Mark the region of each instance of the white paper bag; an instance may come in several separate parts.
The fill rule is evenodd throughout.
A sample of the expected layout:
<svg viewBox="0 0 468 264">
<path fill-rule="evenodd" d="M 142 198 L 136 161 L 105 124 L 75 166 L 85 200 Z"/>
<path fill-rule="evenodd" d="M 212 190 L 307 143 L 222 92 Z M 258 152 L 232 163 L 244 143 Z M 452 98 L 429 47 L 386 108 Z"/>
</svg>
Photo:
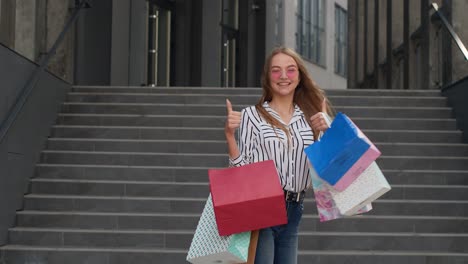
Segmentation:
<svg viewBox="0 0 468 264">
<path fill-rule="evenodd" d="M 310 175 L 311 183 L 313 190 L 318 214 L 320 222 L 323 222 L 342 218 L 347 215 L 342 214 L 337 205 L 335 201 L 334 193 L 337 191 L 330 185 L 318 176 L 313 167 L 309 162 L 310 170 Z M 353 214 L 351 215 L 357 215 L 361 214 L 366 213 L 372 210 L 372 204 L 370 203 L 365 205 Z"/>
<path fill-rule="evenodd" d="M 344 190 L 340 192 L 330 188 L 331 193 L 334 201 L 341 214 L 346 215 L 353 215 L 364 206 L 372 202 L 390 190 L 390 186 L 376 162 L 372 162 L 372 164 L 350 185 Z"/>
</svg>

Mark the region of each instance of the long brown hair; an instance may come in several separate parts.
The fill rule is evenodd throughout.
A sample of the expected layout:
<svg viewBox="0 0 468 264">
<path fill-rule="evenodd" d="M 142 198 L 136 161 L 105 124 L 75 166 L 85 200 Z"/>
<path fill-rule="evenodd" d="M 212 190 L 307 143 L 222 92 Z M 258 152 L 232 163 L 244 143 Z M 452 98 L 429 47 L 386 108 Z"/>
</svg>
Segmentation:
<svg viewBox="0 0 468 264">
<path fill-rule="evenodd" d="M 322 105 L 322 101 L 326 98 L 324 91 L 317 86 L 310 76 L 306 68 L 305 64 L 300 55 L 290 48 L 284 47 L 276 47 L 266 59 L 262 74 L 261 81 L 263 92 L 262 96 L 255 106 L 257 110 L 265 120 L 267 122 L 273 126 L 282 129 L 288 136 L 289 134 L 285 126 L 267 112 L 263 105 L 265 101 L 271 102 L 272 98 L 272 91 L 270 73 L 272 58 L 276 55 L 281 53 L 292 57 L 297 64 L 299 72 L 299 83 L 294 92 L 293 103 L 297 104 L 304 114 L 309 125 L 311 126 L 310 117 L 321 111 Z M 326 99 L 327 107 L 327 114 L 332 115 L 332 110 L 329 101 Z M 314 139 L 318 135 L 318 131 L 314 131 Z"/>
</svg>

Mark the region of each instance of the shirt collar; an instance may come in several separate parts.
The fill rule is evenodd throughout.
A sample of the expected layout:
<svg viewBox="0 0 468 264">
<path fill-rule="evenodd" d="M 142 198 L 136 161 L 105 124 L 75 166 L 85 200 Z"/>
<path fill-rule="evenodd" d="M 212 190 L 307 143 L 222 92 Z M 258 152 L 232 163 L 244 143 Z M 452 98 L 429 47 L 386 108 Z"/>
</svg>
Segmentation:
<svg viewBox="0 0 468 264">
<path fill-rule="evenodd" d="M 270 107 L 269 103 L 266 100 L 263 104 L 263 106 L 268 113 L 270 114 L 276 119 L 283 124 L 283 125 L 288 126 L 288 124 L 285 124 L 278 114 L 274 109 Z M 289 124 L 290 125 L 299 120 L 304 116 L 304 114 L 297 104 L 294 104 L 294 112 Z"/>
</svg>

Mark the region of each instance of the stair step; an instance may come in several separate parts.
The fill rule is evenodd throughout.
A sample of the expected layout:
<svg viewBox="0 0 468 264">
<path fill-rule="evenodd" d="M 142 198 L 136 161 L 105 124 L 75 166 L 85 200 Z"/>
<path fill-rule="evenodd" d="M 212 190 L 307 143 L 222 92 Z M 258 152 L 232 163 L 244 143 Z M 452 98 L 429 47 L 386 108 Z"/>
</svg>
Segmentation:
<svg viewBox="0 0 468 264">
<path fill-rule="evenodd" d="M 191 93 L 183 94 L 143 93 L 88 93 L 70 92 L 67 96 L 67 102 L 92 102 L 103 103 L 107 102 L 120 103 L 165 103 L 188 104 L 220 104 L 224 103 L 227 97 L 234 105 L 243 104 L 256 104 L 260 95 L 254 94 L 240 94 L 236 95 L 222 94 L 197 94 Z M 435 97 L 431 97 L 425 96 L 421 97 L 383 96 L 350 96 L 352 95 L 342 96 L 335 95 L 328 98 L 332 105 L 349 106 L 357 105 L 370 106 L 387 106 L 402 107 L 406 106 L 439 107 L 447 107 L 447 99 L 441 96 Z"/>
<path fill-rule="evenodd" d="M 29 228 L 13 228 L 9 230 L 9 239 L 12 244 L 51 246 L 76 247 L 113 247 L 117 248 L 122 247 L 130 248 L 147 249 L 159 248 L 162 249 L 169 248 L 176 249 L 174 248 L 184 249 L 189 247 L 193 235 L 193 231 L 174 230 L 175 231 L 161 230 L 103 230 L 81 229 Z"/>
<path fill-rule="evenodd" d="M 42 163 L 51 163 L 58 164 L 62 163 L 69 164 L 84 164 L 107 165 L 118 165 L 141 166 L 205 166 L 212 167 L 227 166 L 228 158 L 227 154 L 209 154 L 193 153 L 189 154 L 185 153 L 172 153 L 126 152 L 106 152 L 84 151 L 64 151 L 46 150 L 42 152 L 41 159 Z"/>
<path fill-rule="evenodd" d="M 224 127 L 215 128 L 185 127 L 139 127 L 117 126 L 84 126 L 54 125 L 51 133 L 51 137 L 82 138 L 128 139 L 159 139 L 174 140 L 178 139 L 209 140 L 225 140 Z M 460 143 L 462 138 L 462 131 L 438 131 L 408 130 L 379 130 L 363 129 L 362 131 L 372 142 L 397 142 L 402 143 L 406 142 L 431 143 Z"/>
<path fill-rule="evenodd" d="M 98 247 L 119 247 L 144 249 L 159 248 L 185 249 L 189 248 L 194 234 L 193 230 L 105 230 L 61 229 L 21 228 L 13 228 L 8 231 L 11 244 L 31 245 L 71 247 L 83 247 L 87 246 Z M 468 244 L 468 234 L 460 234 L 390 233 L 352 232 L 299 232 L 299 250 L 304 250 L 312 248 L 318 250 L 365 250 L 371 247 L 375 250 L 423 251 L 446 251 L 456 253 L 463 253 L 464 245 Z"/>
<path fill-rule="evenodd" d="M 458 170 L 406 170 L 390 169 L 388 170 L 383 170 L 384 174 L 391 182 L 401 184 L 424 184 L 447 185 L 468 185 L 468 171 Z"/>
<path fill-rule="evenodd" d="M 468 157 L 468 144 L 454 143 L 453 144 L 447 143 L 374 143 L 376 146 L 384 155 L 393 156 L 401 155 L 404 156 L 439 156 L 452 157 L 450 156 L 459 157 Z"/>
<path fill-rule="evenodd" d="M 162 103 L 158 104 L 128 103 L 87 103 L 65 102 L 62 106 L 62 112 L 67 113 L 109 114 L 127 114 L 150 115 L 213 115 L 213 113 L 226 113 L 226 107 L 224 102 L 217 104 L 174 104 Z M 341 106 L 335 105 L 334 108 L 337 112 L 342 112 L 346 114 L 351 118 L 361 117 L 394 118 L 420 118 L 439 119 L 452 118 L 452 109 L 448 107 L 396 107 L 374 106 Z M 252 104 L 234 104 L 234 110 L 239 110 Z"/>
<path fill-rule="evenodd" d="M 16 263 L 31 263 L 32 260 L 36 263 L 61 264 L 65 263 L 70 264 L 82 264 L 84 258 L 87 264 L 104 264 L 108 263 L 117 264 L 128 264 L 132 263 L 145 264 L 153 264 L 157 258 L 158 263 L 186 264 L 187 250 L 167 249 L 145 249 L 121 248 L 117 249 L 113 248 L 97 248 L 85 247 L 81 248 L 73 247 L 53 247 L 14 245 L 11 245 L 0 248 L 5 264 Z M 298 252 L 298 263 L 314 263 L 327 264 L 346 263 L 373 264 L 377 263 L 382 264 L 430 264 L 442 263 L 460 264 L 468 262 L 468 253 L 462 253 L 441 252 L 393 251 L 378 251 L 374 250 L 350 251 L 336 251 L 302 250 Z"/>
<path fill-rule="evenodd" d="M 255 94 L 259 97 L 262 93 L 262 89 L 258 87 L 208 87 L 144 87 L 138 86 L 134 87 L 122 86 L 121 87 L 115 86 L 74 86 L 72 89 L 73 92 L 96 93 L 153 93 L 157 94 L 161 93 L 170 94 L 227 94 L 231 95 L 242 94 Z M 441 96 L 440 90 L 397 90 L 375 89 L 325 89 L 324 92 L 329 96 L 400 96 L 423 97 L 432 97 Z"/>
<path fill-rule="evenodd" d="M 73 179 L 91 179 L 114 180 L 154 181 L 169 181 L 182 182 L 207 181 L 208 179 L 207 173 L 208 167 L 182 167 L 160 166 L 128 166 L 90 165 L 68 164 L 37 164 L 37 175 L 42 178 Z"/>
<path fill-rule="evenodd" d="M 468 170 L 468 157 L 445 157 L 423 156 L 403 156 L 380 156 L 377 162 L 381 168 L 391 169 L 396 168 L 404 170 L 407 169 L 417 169 L 424 170 L 422 169 L 447 170 Z"/>
<path fill-rule="evenodd" d="M 393 200 L 382 197 L 373 203 L 373 208 L 372 213 L 375 215 L 417 215 L 422 216 L 426 215 L 439 216 L 459 216 L 464 217 L 468 216 L 468 201 L 454 200 L 432 200 L 433 198 L 429 200 L 410 200 L 406 199 L 402 200 Z"/>
<path fill-rule="evenodd" d="M 170 197 L 200 197 L 207 198 L 209 191 L 209 186 L 207 182 L 177 183 L 166 182 L 116 181 L 94 181 L 72 180 L 42 179 L 31 179 L 31 192 L 37 194 L 61 194 L 84 195 L 125 196 L 125 197 L 132 196 Z"/>
<path fill-rule="evenodd" d="M 58 164 L 43 164 L 36 164 L 37 176 L 41 178 L 96 180 L 115 180 L 148 181 L 190 182 L 208 182 L 208 177 L 207 171 L 210 167 L 185 167 L 163 166 L 128 166 L 106 165 L 100 165 Z M 415 169 L 405 170 L 392 168 L 382 170 L 387 179 L 394 184 L 428 184 L 451 185 L 468 185 L 468 170 L 413 170 Z"/>
<path fill-rule="evenodd" d="M 69 138 L 49 138 L 47 144 L 47 150 L 54 150 L 91 151 L 126 152 L 158 152 L 181 153 L 196 153 L 203 149 L 203 153 L 215 153 L 222 154 L 227 153 L 227 148 L 225 140 L 148 140 L 140 139 L 117 139 Z M 468 156 L 468 144 L 454 143 L 393 143 L 373 142 L 378 149 L 385 155 L 391 155 L 420 156 L 424 155 L 429 156 Z"/>
<path fill-rule="evenodd" d="M 114 213 L 70 212 L 19 211 L 17 214 L 17 227 L 58 228 L 101 229 L 155 229 L 166 230 L 183 228 L 189 230 L 195 230 L 197 224 L 201 213 L 193 214 L 186 213 L 182 214 L 166 213 L 157 214 L 153 213 Z M 468 226 L 465 224 L 468 218 L 464 217 L 432 216 L 403 216 L 399 215 L 391 216 L 380 216 L 368 214 L 320 223 L 316 214 L 316 208 L 305 208 L 303 217 L 301 223 L 301 230 L 304 232 L 308 231 L 355 232 L 405 232 L 428 233 L 450 233 L 459 234 L 468 232 Z"/>
<path fill-rule="evenodd" d="M 200 213 L 203 209 L 206 202 L 206 197 L 146 197 L 138 196 L 134 197 L 110 196 L 96 196 L 74 195 L 67 194 L 63 195 L 33 194 L 29 194 L 25 196 L 24 205 L 24 210 L 59 211 L 66 211 L 71 210 L 75 211 L 102 212 L 165 213 Z M 434 200 L 431 196 L 431 200 L 394 200 L 383 197 L 373 203 L 372 215 L 409 215 L 458 216 L 468 217 L 468 201 L 440 200 Z M 306 198 L 304 202 L 304 208 L 315 208 L 316 206 L 312 193 L 307 195 L 313 198 Z"/>
<path fill-rule="evenodd" d="M 73 264 L 186 263 L 187 252 L 209 192 L 207 169 L 227 166 L 227 150 L 223 131 L 226 113 L 225 99 L 229 98 L 237 111 L 256 102 L 263 91 L 259 88 L 189 87 L 129 87 L 75 86 L 63 105 L 44 150 L 24 201 L 23 210 L 17 212 L 16 227 L 9 229 L 9 244 L 0 248 L 0 264 L 24 263 Z M 299 237 L 298 263 L 421 264 L 452 263 L 468 263 L 468 145 L 460 144 L 462 137 L 447 101 L 438 90 L 325 90 L 328 98 L 337 111 L 345 112 L 381 150 L 382 155 L 377 161 L 393 189 L 373 203 L 373 210 L 365 214 L 326 222 L 319 222 L 315 201 L 311 190 L 307 193 Z"/>
<path fill-rule="evenodd" d="M 163 197 L 195 197 L 203 198 L 208 196 L 209 191 L 209 187 L 208 183 L 192 182 L 182 183 L 160 182 L 145 182 L 123 181 L 97 181 L 45 179 L 31 179 L 31 192 L 37 194 L 54 194 L 91 195 L 124 196 L 140 196 Z M 383 196 L 388 199 L 410 199 L 455 200 L 468 200 L 468 186 L 451 186 L 429 185 L 396 185 L 392 184 L 392 190 Z"/>
<path fill-rule="evenodd" d="M 155 259 L 160 263 L 166 263 L 179 264 L 186 263 L 187 250 L 173 249 L 149 249 L 119 248 L 73 247 L 53 247 L 35 246 L 13 245 L 9 245 L 0 248 L 4 261 L 0 264 L 23 263 L 36 263 L 59 264 L 67 263 L 72 264 L 127 264 L 133 263 L 144 264 L 154 263 Z"/>
<path fill-rule="evenodd" d="M 45 163 L 60 164 L 82 164 L 105 165 L 147 166 L 190 166 L 217 167 L 223 167 L 228 165 L 228 154 L 186 153 L 165 153 L 159 152 L 155 153 L 147 152 L 108 152 L 86 151 L 72 151 L 44 150 L 41 156 L 41 162 Z M 409 169 L 464 170 L 468 170 L 468 157 L 444 157 L 422 156 L 387 156 L 381 155 L 377 161 L 382 169 L 392 169 L 390 168 Z"/>
<path fill-rule="evenodd" d="M 216 128 L 223 127 L 226 117 L 223 115 L 214 116 L 186 115 L 143 115 L 131 114 L 127 115 L 109 114 L 81 114 L 61 113 L 58 117 L 57 124 L 64 125 L 109 126 L 163 126 L 176 127 L 180 126 L 185 127 L 212 127 Z M 396 130 L 400 129 L 407 130 L 456 130 L 456 119 L 426 119 L 404 118 L 389 118 L 385 119 L 377 118 L 353 118 L 353 122 L 361 129 L 392 129 Z"/>
<path fill-rule="evenodd" d="M 123 139 L 105 139 L 83 138 L 49 138 L 47 144 L 47 150 L 66 150 L 89 151 L 100 151 L 135 152 L 156 152 L 181 153 L 197 153 L 202 149 L 204 153 L 223 154 L 227 153 L 226 140 L 167 140 Z"/>
</svg>

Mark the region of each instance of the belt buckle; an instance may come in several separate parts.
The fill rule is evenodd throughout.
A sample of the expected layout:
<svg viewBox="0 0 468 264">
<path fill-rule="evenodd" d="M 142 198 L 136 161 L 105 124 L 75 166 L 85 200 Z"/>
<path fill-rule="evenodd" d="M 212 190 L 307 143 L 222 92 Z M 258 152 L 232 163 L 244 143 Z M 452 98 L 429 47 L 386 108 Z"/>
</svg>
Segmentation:
<svg viewBox="0 0 468 264">
<path fill-rule="evenodd" d="M 285 199 L 288 201 L 294 201 L 299 202 L 301 198 L 301 192 L 299 193 L 295 193 L 290 191 L 286 191 L 286 195 Z"/>
<path fill-rule="evenodd" d="M 296 198 L 296 202 L 299 202 L 300 201 L 301 193 L 303 192 L 298 192 Z"/>
</svg>

